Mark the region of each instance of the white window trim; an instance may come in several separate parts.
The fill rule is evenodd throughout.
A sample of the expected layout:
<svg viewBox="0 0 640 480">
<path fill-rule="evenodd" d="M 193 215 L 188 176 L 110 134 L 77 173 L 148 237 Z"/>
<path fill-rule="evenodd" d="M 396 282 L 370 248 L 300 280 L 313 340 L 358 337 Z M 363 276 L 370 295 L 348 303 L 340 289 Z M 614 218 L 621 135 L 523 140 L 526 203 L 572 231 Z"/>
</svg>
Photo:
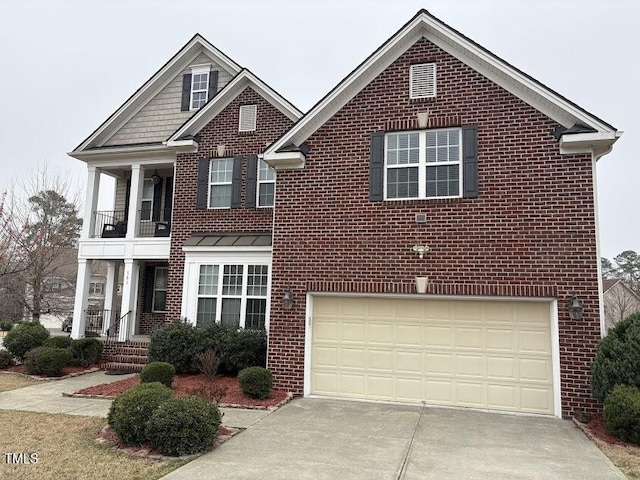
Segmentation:
<svg viewBox="0 0 640 480">
<path fill-rule="evenodd" d="M 205 101 L 203 105 L 207 103 L 208 99 L 209 84 L 210 80 L 210 76 L 211 64 L 207 65 L 196 65 L 191 68 L 191 82 L 190 93 L 189 110 L 192 111 L 198 110 L 203 106 L 197 107 L 193 107 L 193 99 L 194 93 L 199 92 L 205 92 Z M 207 80 L 205 89 L 194 90 L 195 74 L 207 74 Z"/>
<path fill-rule="evenodd" d="M 168 267 L 156 267 L 154 270 L 154 281 L 153 288 L 152 303 L 151 305 L 153 313 L 166 313 L 166 295 L 168 283 Z M 165 310 L 155 310 L 155 299 L 157 291 L 165 291 Z M 163 289 L 157 289 L 157 273 L 159 269 L 164 269 L 166 272 L 167 282 L 167 286 Z"/>
<path fill-rule="evenodd" d="M 232 197 L 233 195 L 233 164 L 232 167 L 232 179 L 228 182 L 212 182 L 211 180 L 212 166 L 214 161 L 227 160 L 234 160 L 233 157 L 225 157 L 221 158 L 211 158 L 209 164 L 208 182 L 207 201 L 207 208 L 214 210 L 223 210 L 231 208 L 231 198 L 228 206 L 215 207 L 210 205 L 211 199 L 211 192 L 212 186 L 221 186 L 230 185 L 232 190 Z"/>
<path fill-rule="evenodd" d="M 256 206 L 259 208 L 274 208 L 275 204 L 276 178 L 276 170 L 270 167 L 265 163 L 263 159 L 259 158 L 257 163 L 257 167 L 256 178 L 257 179 L 256 186 Z M 274 184 L 274 203 L 271 205 L 260 205 L 260 186 L 264 184 Z M 273 174 L 274 176 L 273 180 L 260 180 L 260 168 L 262 163 L 266 164 L 267 166 L 273 170 Z"/>
<path fill-rule="evenodd" d="M 459 127 L 412 131 L 390 132 L 385 135 L 384 148 L 384 201 L 391 201 L 416 200 L 431 199 L 441 199 L 462 198 L 463 184 L 463 158 L 462 129 Z M 426 158 L 426 132 L 449 131 L 452 130 L 457 130 L 459 135 L 459 161 L 454 161 L 427 163 Z M 427 167 L 445 166 L 459 164 L 459 194 L 447 196 L 426 196 L 426 173 Z M 419 133 L 419 159 L 418 163 L 387 166 L 388 134 L 404 134 Z M 388 198 L 387 191 L 387 173 L 389 169 L 411 168 L 412 167 L 418 167 L 418 197 Z"/>
<path fill-rule="evenodd" d="M 145 178 L 143 181 L 143 188 L 141 193 L 140 204 L 140 221 L 145 222 L 150 222 L 153 220 L 154 194 L 155 185 L 153 185 L 153 181 L 149 178 Z M 149 217 L 148 219 L 143 219 L 142 216 L 142 210 L 143 212 L 142 203 L 146 201 L 150 202 Z M 149 183 L 154 186 L 151 191 L 151 198 L 144 198 L 144 184 Z"/>
<path fill-rule="evenodd" d="M 182 300 L 181 315 L 195 326 L 197 322 L 197 311 L 200 265 L 220 265 L 219 278 L 222 278 L 224 265 L 243 265 L 243 300 L 241 304 L 241 327 L 244 328 L 246 304 L 246 296 L 248 265 L 264 265 L 268 266 L 265 323 L 265 329 L 269 331 L 269 317 L 271 305 L 272 265 L 270 251 L 232 252 L 190 252 L 186 251 L 185 257 L 184 286 Z M 216 323 L 220 320 L 221 308 L 216 307 Z M 220 293 L 222 288 L 220 281 L 218 287 Z M 266 298 L 252 296 L 250 298 Z M 221 294 L 215 298 L 222 298 Z"/>
</svg>

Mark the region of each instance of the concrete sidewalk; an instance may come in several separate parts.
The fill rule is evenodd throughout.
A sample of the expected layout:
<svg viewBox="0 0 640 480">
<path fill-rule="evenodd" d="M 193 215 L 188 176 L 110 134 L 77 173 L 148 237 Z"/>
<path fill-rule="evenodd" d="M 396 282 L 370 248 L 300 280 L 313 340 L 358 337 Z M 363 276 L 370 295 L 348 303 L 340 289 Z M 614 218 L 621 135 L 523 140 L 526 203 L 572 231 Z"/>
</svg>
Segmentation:
<svg viewBox="0 0 640 480">
<path fill-rule="evenodd" d="M 111 404 L 111 400 L 63 397 L 62 392 L 69 393 L 91 386 L 118 381 L 127 378 L 133 375 L 107 375 L 102 371 L 66 379 L 53 381 L 46 381 L 39 384 L 0 393 L 0 410 L 16 410 L 36 412 L 106 417 Z M 272 412 L 264 410 L 222 408 L 224 426 L 239 428 L 247 428 L 266 417 Z"/>
</svg>

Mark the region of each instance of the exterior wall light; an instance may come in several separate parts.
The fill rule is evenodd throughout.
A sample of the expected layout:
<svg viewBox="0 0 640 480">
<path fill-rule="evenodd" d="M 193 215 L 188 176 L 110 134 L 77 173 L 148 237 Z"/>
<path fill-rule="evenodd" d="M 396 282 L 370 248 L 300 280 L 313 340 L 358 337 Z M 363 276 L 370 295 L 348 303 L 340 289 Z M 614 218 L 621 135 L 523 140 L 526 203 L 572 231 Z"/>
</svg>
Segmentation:
<svg viewBox="0 0 640 480">
<path fill-rule="evenodd" d="M 414 245 L 412 248 L 413 252 L 414 252 L 418 255 L 420 259 L 423 259 L 425 254 L 429 251 L 429 247 L 425 245 Z"/>
<path fill-rule="evenodd" d="M 283 306 L 285 310 L 290 310 L 292 307 L 294 302 L 293 293 L 290 286 L 285 290 L 283 298 Z"/>
<path fill-rule="evenodd" d="M 161 179 L 161 178 L 158 173 L 157 168 L 151 178 L 153 184 L 156 185 L 160 183 Z"/>
<path fill-rule="evenodd" d="M 569 315 L 571 320 L 581 320 L 583 316 L 583 307 L 581 303 L 575 294 L 571 296 L 568 306 Z"/>
</svg>

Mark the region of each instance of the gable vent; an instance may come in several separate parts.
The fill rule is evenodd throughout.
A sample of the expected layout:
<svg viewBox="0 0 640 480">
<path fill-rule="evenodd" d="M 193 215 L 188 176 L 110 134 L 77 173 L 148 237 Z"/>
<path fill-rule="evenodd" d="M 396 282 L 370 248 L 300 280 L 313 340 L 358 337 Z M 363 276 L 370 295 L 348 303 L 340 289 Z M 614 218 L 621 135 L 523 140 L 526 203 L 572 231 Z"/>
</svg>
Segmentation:
<svg viewBox="0 0 640 480">
<path fill-rule="evenodd" d="M 410 98 L 412 99 L 436 97 L 436 63 L 426 63 L 422 64 L 411 65 L 410 70 Z"/>
<path fill-rule="evenodd" d="M 239 132 L 245 132 L 254 131 L 256 130 L 257 110 L 257 105 L 241 105 L 239 112 Z"/>
</svg>

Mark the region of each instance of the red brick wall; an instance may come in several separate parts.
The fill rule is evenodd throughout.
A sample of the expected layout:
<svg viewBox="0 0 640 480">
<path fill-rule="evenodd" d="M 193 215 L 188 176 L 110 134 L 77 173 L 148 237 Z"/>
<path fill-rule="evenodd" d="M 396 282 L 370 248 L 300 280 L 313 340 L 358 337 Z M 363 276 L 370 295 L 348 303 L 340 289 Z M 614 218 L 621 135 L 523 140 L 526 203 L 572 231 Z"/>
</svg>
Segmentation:
<svg viewBox="0 0 640 480">
<path fill-rule="evenodd" d="M 305 294 L 310 291 L 411 293 L 415 275 L 430 277 L 430 293 L 457 295 L 551 296 L 558 298 L 562 404 L 564 416 L 581 409 L 592 411 L 600 408 L 590 395 L 589 369 L 600 334 L 592 165 L 590 155 L 560 155 L 557 141 L 551 135 L 556 123 L 422 38 L 337 113 L 307 141 L 311 148 L 304 170 L 278 172 L 274 238 L 272 303 L 268 366 L 274 371 L 276 385 L 302 394 L 305 322 Z M 370 133 L 409 125 L 414 129 L 416 114 L 429 108 L 433 126 L 477 125 L 480 198 L 464 199 L 373 202 L 368 201 Z M 408 97 L 410 63 L 437 62 L 438 95 L 435 99 L 411 101 Z M 576 322 L 569 320 L 565 305 L 574 291 L 584 304 L 584 320 Z M 297 300 L 292 310 L 282 310 L 283 289 L 290 284 Z M 422 261 L 410 250 L 414 244 L 429 244 L 431 250 Z M 414 214 L 426 213 L 427 224 L 416 226 Z"/>
<path fill-rule="evenodd" d="M 146 281 L 146 266 L 151 266 L 160 267 L 167 266 L 167 262 L 143 262 L 140 267 L 140 280 L 138 288 L 138 327 L 136 330 L 137 334 L 142 335 L 149 335 L 167 321 L 167 314 L 164 312 L 143 312 L 146 299 L 144 286 Z"/>
<path fill-rule="evenodd" d="M 174 189 L 173 217 L 171 235 L 171 247 L 167 297 L 168 319 L 180 317 L 181 308 L 184 268 L 184 254 L 181 249 L 186 239 L 194 232 L 256 232 L 272 230 L 273 208 L 245 208 L 246 188 L 246 159 L 249 155 L 262 153 L 265 148 L 292 126 L 293 122 L 259 95 L 252 88 L 247 88 L 206 126 L 198 134 L 199 149 L 197 153 L 177 155 Z M 216 145 L 225 145 L 229 156 L 242 155 L 245 159 L 243 174 L 242 199 L 242 208 L 201 210 L 196 209 L 196 188 L 198 159 L 215 157 Z M 257 131 L 238 133 L 239 107 L 246 104 L 257 104 Z"/>
</svg>

